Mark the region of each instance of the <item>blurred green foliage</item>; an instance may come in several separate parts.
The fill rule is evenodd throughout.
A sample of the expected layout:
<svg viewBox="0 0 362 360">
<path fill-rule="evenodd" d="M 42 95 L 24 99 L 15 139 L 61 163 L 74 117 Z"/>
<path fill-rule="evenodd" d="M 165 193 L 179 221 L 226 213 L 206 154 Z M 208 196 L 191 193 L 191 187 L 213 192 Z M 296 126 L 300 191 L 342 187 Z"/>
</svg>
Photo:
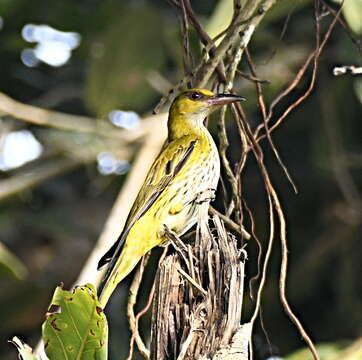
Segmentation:
<svg viewBox="0 0 362 360">
<path fill-rule="evenodd" d="M 347 33 L 339 26 L 334 31 L 321 59 L 316 87 L 310 97 L 290 115 L 272 137 L 298 186 L 299 194 L 295 197 L 265 142 L 266 162 L 282 198 L 288 222 L 290 260 L 288 292 L 291 303 L 316 342 L 330 342 L 334 348 L 343 340 L 357 338 L 361 333 L 362 316 L 361 251 L 360 231 L 361 227 L 362 155 L 361 137 L 362 129 L 362 80 L 350 76 L 334 77 L 331 70 L 337 65 L 361 65 L 360 55 Z M 182 76 L 182 45 L 177 12 L 165 1 L 136 1 L 129 4 L 112 0 L 67 1 L 50 2 L 43 0 L 2 0 L 0 4 L 0 14 L 3 24 L 0 30 L 0 90 L 22 101 L 70 113 L 101 117 L 106 121 L 108 111 L 116 108 L 149 112 L 170 83 L 175 84 Z M 15 350 L 5 342 L 16 334 L 34 347 L 40 336 L 40 327 L 55 285 L 64 282 L 66 287 L 71 286 L 96 241 L 124 177 L 100 175 L 93 163 L 43 183 L 38 187 L 1 202 L 0 207 L 0 239 L 28 272 L 24 280 L 18 280 L 7 271 L 0 271 L 0 358 L 8 360 L 16 359 Z M 268 103 L 287 85 L 315 45 L 315 32 L 312 1 L 283 1 L 278 3 L 256 32 L 250 44 L 250 52 L 256 64 L 258 77 L 270 81 L 262 87 Z M 257 359 L 290 353 L 301 346 L 297 331 L 282 312 L 278 296 L 279 254 L 274 251 L 263 302 L 263 322 L 271 342 L 271 348 L 259 323 L 256 330 L 254 352 Z M 52 25 L 56 29 L 79 32 L 82 37 L 81 46 L 74 50 L 70 62 L 55 69 L 43 63 L 31 69 L 21 62 L 20 54 L 23 49 L 35 47 L 21 38 L 22 27 L 28 23 Z M 98 151 L 98 144 L 80 134 L 58 134 L 6 117 L 1 117 L 1 131 L 28 128 L 43 142 L 45 160 L 61 154 L 71 156 L 74 149 L 78 152 Z M 126 282 L 119 289 L 108 310 L 112 345 L 110 358 L 125 357 L 128 351 L 127 322 L 125 311 L 127 297 Z M 255 162 L 248 161 L 243 185 L 246 199 L 255 216 L 257 234 L 265 244 L 268 226 L 265 197 Z M 254 129 L 261 121 L 253 83 L 238 76 L 234 90 L 247 98 L 245 109 L 250 126 Z M 275 110 L 276 117 L 308 87 L 311 73 L 310 68 L 299 85 Z M 228 122 L 230 159 L 237 161 L 240 154 L 240 145 L 235 124 Z M 209 2 L 192 2 L 203 23 L 207 28 L 217 0 Z M 249 254 L 248 277 L 256 273 L 257 246 L 251 242 L 246 246 Z M 359 12 L 346 7 L 344 15 L 355 36 L 359 36 L 356 18 L 347 15 L 348 10 L 356 16 Z M 155 272 L 149 271 L 139 307 L 146 301 L 147 289 Z M 321 30 L 325 31 L 332 17 L 328 14 L 322 18 Z M 18 173 L 22 169 L 0 174 L 0 181 Z M 253 303 L 245 298 L 245 311 L 251 310 Z M 239 69 L 249 74 L 247 63 L 243 61 Z M 148 328 L 145 320 L 140 328 L 147 337 Z M 199 49 L 195 36 L 191 36 L 192 48 Z M 347 0 L 345 5 L 356 6 L 357 0 Z M 156 81 L 149 78 L 149 74 L 157 74 Z M 154 269 L 157 263 L 155 258 L 149 268 Z M 215 204 L 223 211 L 222 201 Z M 24 167 L 31 171 L 33 163 Z M 211 123 L 215 136 L 217 128 Z"/>
<path fill-rule="evenodd" d="M 349 26 L 352 30 L 354 32 L 357 34 L 362 34 L 362 21 L 361 17 L 362 9 L 362 5 L 361 1 L 357 0 L 349 0 L 351 1 L 346 1 L 346 2 L 342 11 Z M 336 2 L 340 4 L 342 0 L 333 0 Z"/>
<path fill-rule="evenodd" d="M 0 277 L 6 277 L 6 275 L 13 276 L 19 280 L 24 280 L 28 274 L 27 270 L 23 263 L 2 243 L 0 243 Z"/>
<path fill-rule="evenodd" d="M 124 6 L 118 9 L 118 15 L 110 19 L 111 22 L 107 28 L 99 37 L 97 41 L 92 47 L 93 56 L 89 66 L 89 71 L 86 83 L 86 98 L 91 110 L 95 113 L 103 115 L 116 108 L 138 110 L 145 110 L 145 105 L 156 100 L 157 96 L 147 80 L 151 72 L 156 72 L 162 69 L 166 59 L 163 44 L 163 19 L 159 11 L 151 6 L 134 7 Z"/>
<path fill-rule="evenodd" d="M 361 359 L 362 355 L 362 339 L 360 338 L 350 344 L 345 342 L 341 343 L 322 343 L 317 346 L 318 353 L 320 357 L 320 360 L 341 360 L 339 359 L 348 360 L 357 360 Z M 308 348 L 304 348 L 294 352 L 286 357 L 285 360 L 312 360 L 312 357 Z"/>
</svg>

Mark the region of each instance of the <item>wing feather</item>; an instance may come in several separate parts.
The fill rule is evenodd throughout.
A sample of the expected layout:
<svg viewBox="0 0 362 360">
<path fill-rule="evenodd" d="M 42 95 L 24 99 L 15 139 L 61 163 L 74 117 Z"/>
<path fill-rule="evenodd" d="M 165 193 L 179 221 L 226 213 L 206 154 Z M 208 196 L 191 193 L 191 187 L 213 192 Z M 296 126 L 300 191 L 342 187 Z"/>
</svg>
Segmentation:
<svg viewBox="0 0 362 360">
<path fill-rule="evenodd" d="M 151 167 L 143 185 L 136 199 L 128 217 L 123 231 L 117 240 L 109 250 L 104 255 L 100 260 L 98 264 L 98 270 L 102 268 L 106 264 L 110 263 L 107 273 L 103 281 L 105 283 L 122 250 L 123 244 L 134 224 L 146 213 L 185 165 L 190 157 L 195 147 L 197 140 L 191 137 L 186 137 L 176 140 L 166 145 Z"/>
</svg>

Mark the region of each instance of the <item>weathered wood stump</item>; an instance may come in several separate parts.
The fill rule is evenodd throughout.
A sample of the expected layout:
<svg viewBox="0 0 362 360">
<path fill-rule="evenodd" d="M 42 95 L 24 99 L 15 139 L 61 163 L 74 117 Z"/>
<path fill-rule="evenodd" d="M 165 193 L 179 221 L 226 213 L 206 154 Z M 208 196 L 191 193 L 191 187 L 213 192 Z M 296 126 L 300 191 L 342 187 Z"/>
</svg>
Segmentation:
<svg viewBox="0 0 362 360">
<path fill-rule="evenodd" d="M 250 342 L 251 328 L 248 324 L 240 326 L 240 322 L 243 300 L 245 251 L 237 248 L 237 239 L 231 234 L 227 233 L 222 222 L 217 216 L 213 217 L 214 231 L 213 235 L 208 224 L 208 202 L 200 205 L 200 211 L 195 243 L 191 245 L 185 245 L 172 233 L 167 234 L 176 249 L 176 253 L 168 256 L 160 266 L 156 278 L 156 290 L 153 304 L 151 346 L 151 359 L 157 360 L 186 359 L 248 359 L 248 347 Z"/>
</svg>

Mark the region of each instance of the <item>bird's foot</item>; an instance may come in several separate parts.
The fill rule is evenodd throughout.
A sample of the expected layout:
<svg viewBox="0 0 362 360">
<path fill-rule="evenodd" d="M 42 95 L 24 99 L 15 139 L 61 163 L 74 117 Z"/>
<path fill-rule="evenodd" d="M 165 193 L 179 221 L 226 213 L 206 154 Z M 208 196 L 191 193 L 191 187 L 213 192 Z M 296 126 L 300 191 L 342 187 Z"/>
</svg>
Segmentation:
<svg viewBox="0 0 362 360">
<path fill-rule="evenodd" d="M 177 234 L 173 230 L 168 228 L 167 225 L 163 224 L 164 230 L 164 235 L 165 241 L 160 245 L 158 246 L 166 246 L 171 243 L 174 247 L 179 247 L 184 250 L 187 250 L 185 245 Z"/>
<path fill-rule="evenodd" d="M 198 193 L 195 200 L 197 204 L 201 204 L 205 202 L 209 202 L 214 200 L 215 198 L 215 193 L 216 189 L 210 188 L 207 189 Z"/>
</svg>

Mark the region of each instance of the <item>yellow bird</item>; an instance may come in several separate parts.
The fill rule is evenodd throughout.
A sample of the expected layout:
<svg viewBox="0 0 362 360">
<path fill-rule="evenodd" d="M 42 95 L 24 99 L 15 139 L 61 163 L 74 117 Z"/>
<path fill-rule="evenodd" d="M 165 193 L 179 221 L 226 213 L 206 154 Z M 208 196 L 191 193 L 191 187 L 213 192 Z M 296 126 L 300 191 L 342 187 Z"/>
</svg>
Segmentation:
<svg viewBox="0 0 362 360">
<path fill-rule="evenodd" d="M 166 245 L 165 226 L 179 236 L 183 234 L 195 224 L 197 220 L 198 196 L 204 192 L 217 187 L 220 174 L 220 164 L 219 155 L 215 144 L 208 130 L 204 125 L 205 118 L 218 107 L 245 99 L 231 94 L 216 94 L 206 89 L 190 89 L 181 93 L 173 102 L 169 110 L 168 127 L 168 138 L 166 143 L 151 167 L 130 212 L 123 231 L 115 243 L 99 262 L 98 270 L 108 263 L 108 269 L 98 291 L 101 305 L 105 307 L 109 298 L 119 282 L 131 272 L 143 255 L 156 246 Z"/>
</svg>

